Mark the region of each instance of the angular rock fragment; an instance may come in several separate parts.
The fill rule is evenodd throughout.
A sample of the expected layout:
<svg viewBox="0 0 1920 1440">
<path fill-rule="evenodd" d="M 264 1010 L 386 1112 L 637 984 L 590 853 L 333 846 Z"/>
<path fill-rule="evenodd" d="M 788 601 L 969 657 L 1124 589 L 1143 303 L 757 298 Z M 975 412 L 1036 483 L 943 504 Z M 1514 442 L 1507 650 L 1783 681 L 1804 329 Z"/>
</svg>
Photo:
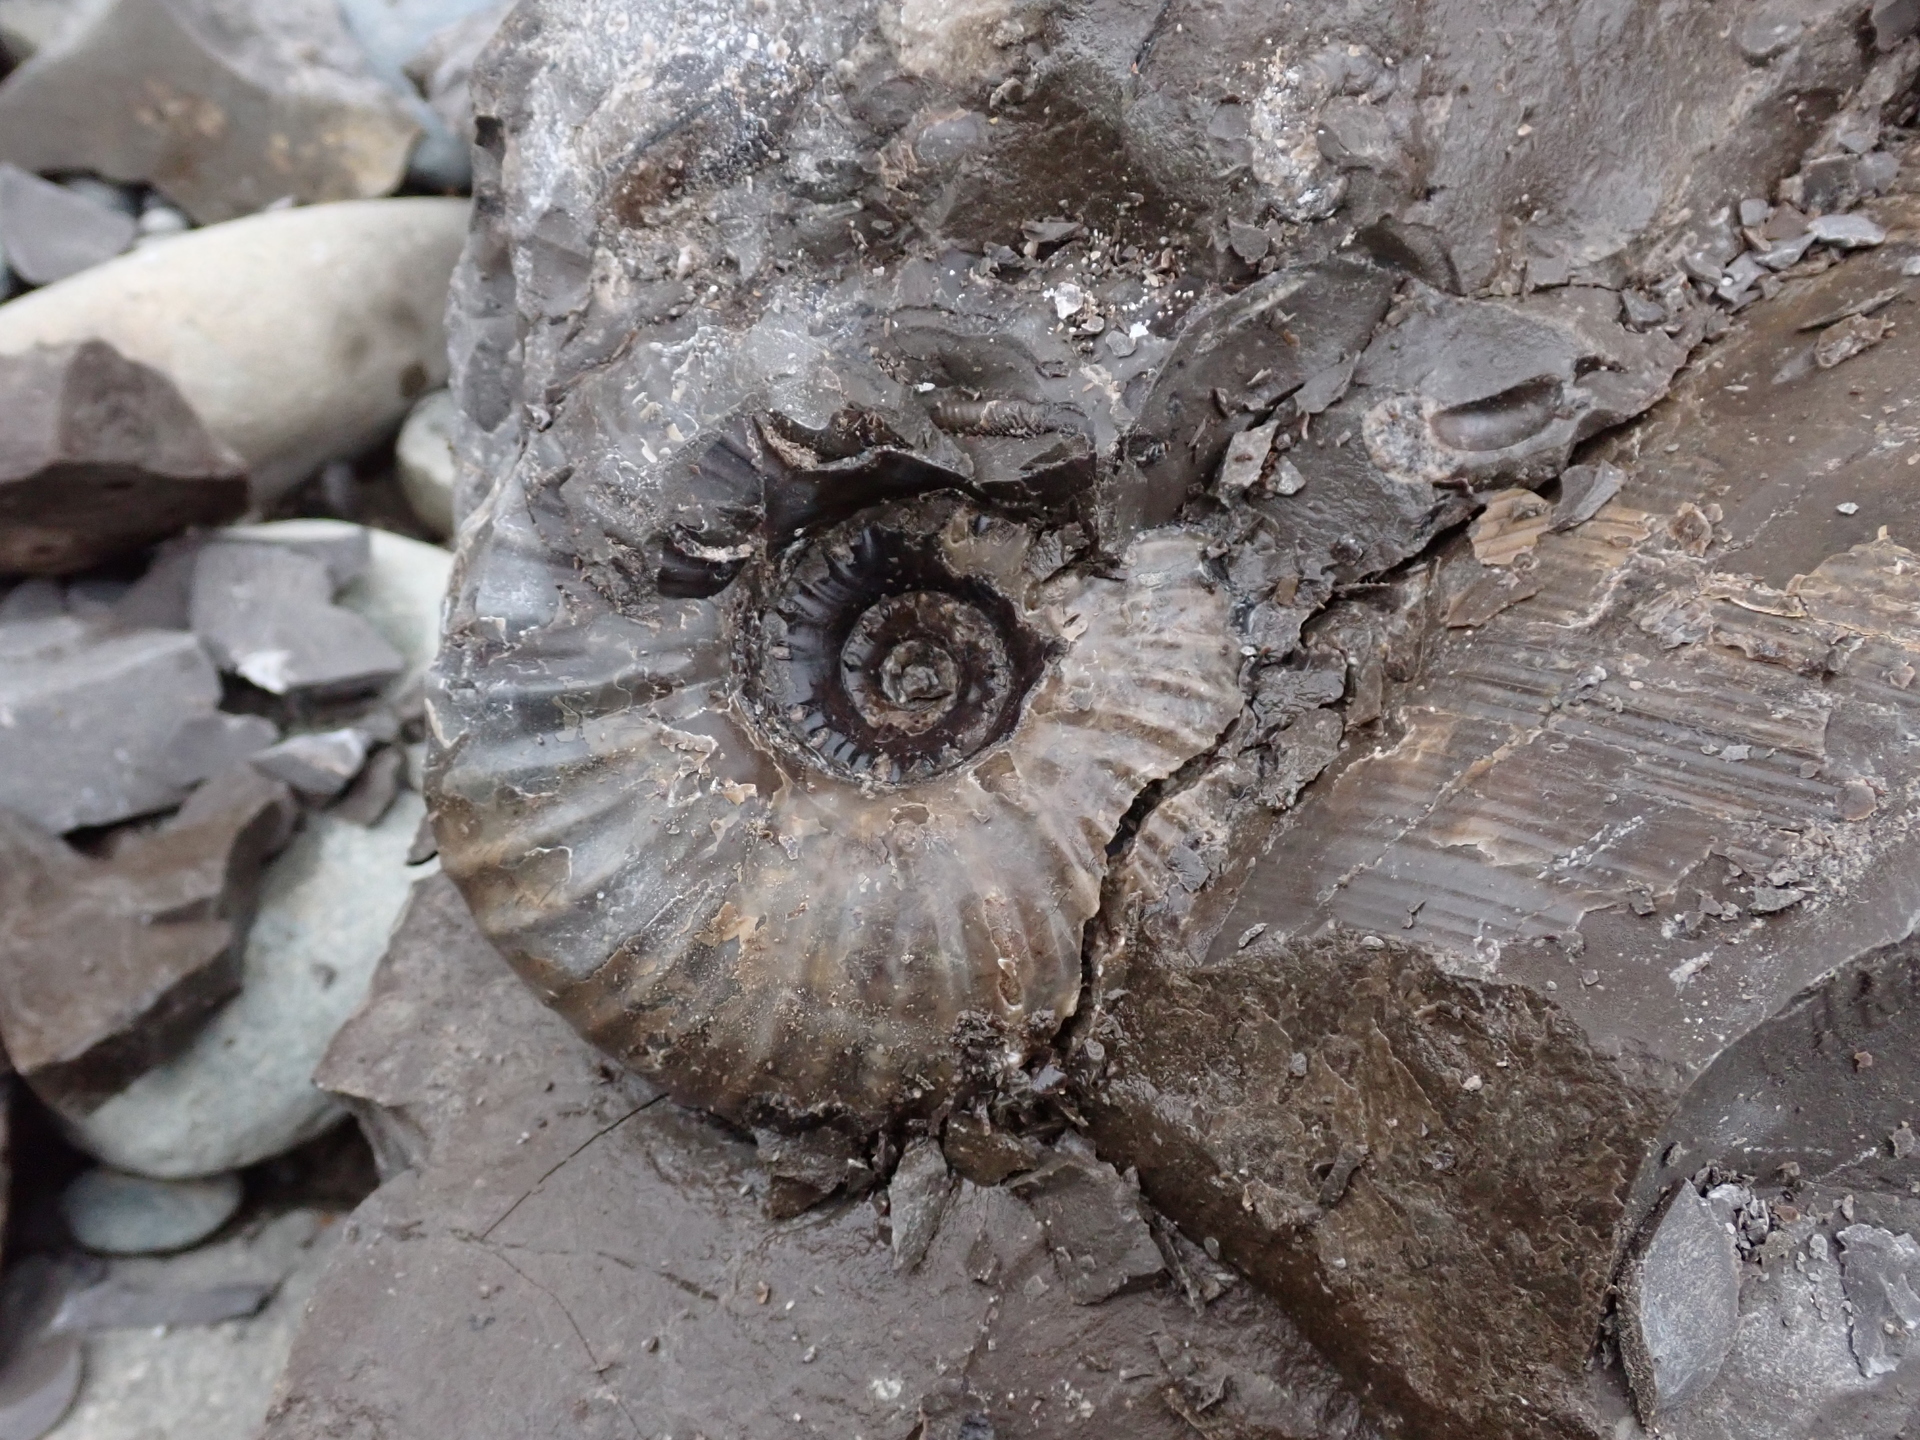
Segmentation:
<svg viewBox="0 0 1920 1440">
<path fill-rule="evenodd" d="M 40 285 L 57 280 L 105 261 L 125 251 L 132 243 L 137 229 L 132 216 L 106 206 L 74 190 L 42 179 L 11 164 L 0 163 L 0 251 L 16 274 L 30 284 Z"/>
<path fill-rule="evenodd" d="M 278 545 L 224 541 L 203 548 L 195 561 L 190 596 L 189 621 L 222 668 L 273 694 L 341 695 L 369 691 L 404 671 L 406 659 L 364 618 L 332 603 L 338 587 L 326 562 Z M 331 791 L 351 780 L 365 754 L 363 747 Z"/>
<path fill-rule="evenodd" d="M 152 834 L 128 839 L 106 861 L 87 858 L 18 817 L 0 816 L 0 846 L 4 847 L 5 920 L 0 935 L 0 1035 L 17 1072 L 48 1100 L 84 1111 L 182 1048 L 210 1012 L 238 989 L 240 943 L 246 933 L 262 868 L 291 834 L 296 811 L 285 787 L 242 767 L 201 787 L 177 816 Z"/>
<path fill-rule="evenodd" d="M 55 833 L 104 824 L 169 808 L 182 800 L 200 772 L 222 770 L 257 749 L 263 730 L 218 719 L 219 675 L 193 635 L 158 630 L 100 631 L 73 617 L 0 627 L 0 807 Z"/>
<path fill-rule="evenodd" d="M 1920 1246 L 1911 1234 L 1895 1234 L 1874 1226 L 1854 1223 L 1839 1231 L 1844 1291 L 1850 1306 L 1849 1319 L 1850 1345 L 1863 1375 L 1870 1380 L 1898 1371 L 1912 1344 L 1912 1338 L 1920 1328 Z"/>
<path fill-rule="evenodd" d="M 924 1138 L 906 1147 L 887 1192 L 892 1233 L 893 1268 L 897 1271 L 913 1271 L 921 1265 L 947 1211 L 956 1184 L 938 1143 Z"/>
<path fill-rule="evenodd" d="M 368 754 L 368 738 L 358 729 L 348 728 L 293 737 L 252 757 L 254 768 L 286 783 L 309 799 L 329 799 L 341 792 L 359 774 Z"/>
<path fill-rule="evenodd" d="M 210 539 L 218 543 L 271 544 L 321 562 L 335 591 L 366 575 L 372 559 L 372 537 L 368 527 L 337 520 L 297 519 L 226 527 Z"/>
<path fill-rule="evenodd" d="M 1151 1284 L 1166 1272 L 1166 1263 L 1152 1235 L 1138 1190 L 1083 1145 L 1064 1139 L 1051 1158 L 1009 1182 L 1011 1192 L 1030 1202 L 1040 1217 L 1067 1293 L 1076 1304 L 1087 1305 Z"/>
<path fill-rule="evenodd" d="M 1628 1378 L 1642 1422 L 1650 1427 L 1689 1405 L 1713 1383 L 1734 1343 L 1740 1315 L 1740 1272 L 1732 1233 L 1689 1183 L 1679 1185 L 1623 1269 L 1620 1296 L 1620 1344 Z"/>
<path fill-rule="evenodd" d="M 238 515 L 247 504 L 247 482 L 239 457 L 211 436 L 171 382 L 150 367 L 128 360 L 102 341 L 31 349 L 18 356 L 0 356 L 0 407 L 8 421 L 0 436 L 0 573 L 68 574 L 122 556 L 193 525 L 215 524 Z"/>
<path fill-rule="evenodd" d="M 392 1435 L 507 1440 L 557 1427 L 569 1434 L 771 1434 L 810 1424 L 834 1435 L 1046 1435 L 1102 1426 L 1131 1440 L 1188 1440 L 1191 1414 L 1229 1434 L 1344 1440 L 1374 1433 L 1276 1308 L 1239 1284 L 1193 1307 L 1167 1283 L 1116 1295 L 1093 1307 L 1071 1304 L 1036 1213 L 1005 1189 L 958 1184 L 913 1273 L 897 1273 L 885 1229 L 870 1204 L 834 1206 L 798 1226 L 769 1221 L 754 1193 L 767 1183 L 748 1144 L 610 1066 L 533 998 L 479 934 L 449 882 L 435 878 L 418 888 L 368 1001 L 329 1052 L 320 1080 L 347 1097 L 373 1136 L 389 1182 L 354 1215 L 301 1331 L 263 1434 L 271 1440 L 320 1434 L 375 1405 Z M 1076 1213 L 1065 1188 L 1055 1193 L 1062 1225 Z"/>
<path fill-rule="evenodd" d="M 296 838 L 268 870 L 240 963 L 240 992 L 199 1029 L 182 1051 L 96 1106 L 57 1105 L 68 1136 L 78 1147 L 116 1169 L 160 1179 L 194 1178 L 242 1169 L 313 1138 L 340 1118 L 339 1104 L 312 1086 L 312 1071 L 331 1038 L 361 998 L 416 871 L 407 869 L 404 857 L 424 810 L 416 796 L 401 795 L 383 822 L 369 829 L 322 814 L 309 816 Z"/>
<path fill-rule="evenodd" d="M 442 325 L 447 279 L 465 233 L 465 202 L 410 199 L 296 208 L 209 227 L 133 252 L 0 307 L 0 354 L 18 354 L 36 345 L 70 345 L 96 338 L 165 375 L 186 398 L 212 435 L 241 455 L 263 506 L 329 460 L 353 456 L 389 432 L 416 398 L 445 381 L 446 346 Z"/>
<path fill-rule="evenodd" d="M 203 224 L 246 214 L 284 197 L 308 203 L 382 195 L 397 186 L 417 130 L 401 102 L 372 76 L 334 8 L 311 0 L 278 0 L 272 5 L 222 6 L 207 0 L 114 0 L 90 7 L 52 44 L 0 85 L 0 158 L 33 171 L 87 170 L 117 180 L 150 183 Z"/>
</svg>

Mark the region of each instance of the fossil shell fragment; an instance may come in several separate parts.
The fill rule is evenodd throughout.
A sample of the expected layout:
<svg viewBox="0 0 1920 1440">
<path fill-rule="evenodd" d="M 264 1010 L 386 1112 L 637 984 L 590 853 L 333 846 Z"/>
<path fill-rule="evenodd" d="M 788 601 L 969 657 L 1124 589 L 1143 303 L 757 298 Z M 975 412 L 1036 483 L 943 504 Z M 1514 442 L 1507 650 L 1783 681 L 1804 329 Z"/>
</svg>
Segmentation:
<svg viewBox="0 0 1920 1440">
<path fill-rule="evenodd" d="M 1228 595 L 1204 574 L 1201 537 L 1173 528 L 1137 537 L 1107 573 L 1057 572 L 1028 563 L 1037 531 L 947 492 L 889 501 L 743 558 L 727 546 L 717 593 L 606 600 L 528 521 L 523 489 L 511 478 L 475 523 L 432 714 L 445 752 L 436 779 L 442 860 L 507 958 L 589 1038 L 628 1064 L 662 1078 L 678 1098 L 745 1119 L 844 1116 L 864 1124 L 935 1104 L 1048 1040 L 1079 1002 L 1082 926 L 1098 907 L 1109 842 L 1141 792 L 1211 746 L 1241 708 Z"/>
</svg>

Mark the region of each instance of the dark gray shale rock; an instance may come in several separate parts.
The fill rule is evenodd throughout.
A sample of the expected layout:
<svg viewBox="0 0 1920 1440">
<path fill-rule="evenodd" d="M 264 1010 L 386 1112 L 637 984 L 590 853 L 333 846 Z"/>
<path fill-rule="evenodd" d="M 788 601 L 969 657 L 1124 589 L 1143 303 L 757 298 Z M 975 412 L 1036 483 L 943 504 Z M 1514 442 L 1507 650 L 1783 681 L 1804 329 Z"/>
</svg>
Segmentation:
<svg viewBox="0 0 1920 1440">
<path fill-rule="evenodd" d="M 755 1440 L 794 1435 L 1040 1440 L 1084 1430 L 1142 1440 L 1180 1440 L 1197 1433 L 1262 1440 L 1363 1440 L 1378 1433 L 1277 1307 L 1168 1232 L 1149 1234 L 1137 1192 L 1109 1167 L 1071 1147 L 1047 1153 L 1029 1194 L 948 1175 L 938 1144 L 922 1140 L 892 1180 L 890 1214 L 868 1196 L 783 1222 L 765 1215 L 768 1181 L 749 1142 L 608 1063 L 535 1000 L 482 937 L 451 884 L 436 876 L 417 887 L 365 1005 L 335 1039 L 318 1079 L 350 1102 L 373 1138 L 387 1181 L 353 1216 L 308 1311 L 262 1434 L 269 1440 L 376 1434 L 389 1440 L 705 1436 Z"/>
<path fill-rule="evenodd" d="M 915 1123 L 992 1090 L 1062 1092 L 1062 1043 L 1090 1041 L 1068 1089 L 1117 1163 L 1140 1161 L 1149 1192 L 1311 1315 L 1323 1341 L 1441 1434 L 1587 1425 L 1577 1379 L 1598 1330 L 1652 1102 L 1553 992 L 1521 988 L 1493 1006 L 1551 1062 L 1545 1088 L 1504 1092 L 1476 1189 L 1447 1167 L 1420 1170 L 1436 1225 L 1472 1228 L 1521 1204 L 1526 1254 L 1462 1244 L 1440 1268 L 1392 1236 L 1417 1285 L 1380 1288 L 1296 1237 L 1298 1214 L 1357 1213 L 1387 1141 L 1339 1145 L 1290 1098 L 1313 1047 L 1254 1048 L 1211 1001 L 1190 1016 L 1166 989 L 1211 942 L 1282 809 L 1338 755 L 1343 726 L 1403 723 L 1387 709 L 1459 622 L 1490 620 L 1529 591 L 1553 510 L 1535 497 L 1583 442 L 1658 401 L 1705 327 L 1685 277 L 1624 312 L 1617 286 L 1662 281 L 1729 201 L 1772 190 L 1867 70 L 1873 44 L 1860 4 L 1797 8 L 1758 40 L 1714 7 L 1377 5 L 1300 17 L 1260 5 L 563 5 L 527 0 L 475 66 L 477 223 L 455 289 L 453 390 L 462 408 L 461 561 L 431 711 L 440 856 L 508 960 L 592 1041 L 689 1100 L 754 1126 Z M 1327 1027 L 1394 975 L 1464 1013 L 1471 984 L 1413 949 L 1309 952 L 1248 899 L 1242 926 L 1275 931 L 1242 959 Z M 1280 1208 L 1244 1208 L 1201 1098 L 1217 1076 L 1243 1076 L 1249 1128 L 1302 1153 Z M 1437 600 L 1433 567 L 1406 563 L 1481 509 L 1473 571 Z M 1344 835 L 1309 826 L 1277 882 L 1282 890 Z M 1450 1105 L 1481 1103 L 1498 1047 L 1445 1092 Z M 1673 543 L 1711 542 L 1703 501 Z M 1108 1060 L 1138 1088 L 1095 1085 Z"/>
</svg>

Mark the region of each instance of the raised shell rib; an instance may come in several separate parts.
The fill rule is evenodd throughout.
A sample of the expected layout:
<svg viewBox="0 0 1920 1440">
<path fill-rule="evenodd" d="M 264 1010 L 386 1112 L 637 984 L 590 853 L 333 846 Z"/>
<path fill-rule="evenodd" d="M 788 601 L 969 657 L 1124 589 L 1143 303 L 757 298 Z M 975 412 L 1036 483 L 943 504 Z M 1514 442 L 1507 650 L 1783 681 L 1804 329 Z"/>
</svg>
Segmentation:
<svg viewBox="0 0 1920 1440">
<path fill-rule="evenodd" d="M 1053 653 L 1009 735 L 954 770 L 890 788 L 823 773 L 764 744 L 743 702 L 734 638 L 744 587 L 710 599 L 657 600 L 621 615 L 542 546 L 509 479 L 471 535 L 431 711 L 440 748 L 435 783 L 442 861 L 505 956 L 591 1040 L 626 1063 L 660 1077 L 679 1099 L 745 1118 L 841 1114 L 869 1122 L 936 1104 L 969 1077 L 1022 1058 L 1075 1009 L 1081 981 L 1081 929 L 1097 908 L 1114 830 L 1143 788 L 1210 747 L 1241 707 L 1227 595 L 1202 576 L 1200 538 L 1176 529 L 1137 538 L 1113 575 L 1016 581 L 1029 532 L 1012 524 L 947 528 L 952 563 L 1018 592 L 1023 620 L 1048 638 Z"/>
</svg>

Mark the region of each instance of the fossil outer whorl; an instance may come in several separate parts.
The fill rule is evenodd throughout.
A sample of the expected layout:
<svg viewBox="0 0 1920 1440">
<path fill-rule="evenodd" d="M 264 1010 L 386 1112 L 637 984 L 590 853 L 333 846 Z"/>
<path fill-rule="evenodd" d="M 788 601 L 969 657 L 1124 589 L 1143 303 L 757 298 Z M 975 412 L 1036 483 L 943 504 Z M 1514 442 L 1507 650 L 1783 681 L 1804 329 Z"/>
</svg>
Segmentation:
<svg viewBox="0 0 1920 1440">
<path fill-rule="evenodd" d="M 544 548 L 511 481 L 473 532 L 433 713 L 445 751 L 437 778 L 442 860 L 506 956 L 592 1040 L 689 1101 L 744 1118 L 840 1114 L 868 1123 L 935 1104 L 970 1077 L 1023 1058 L 1076 1008 L 1081 979 L 1081 930 L 1098 905 L 1109 840 L 1139 792 L 1212 744 L 1241 707 L 1227 595 L 1203 574 L 1200 537 L 1176 528 L 1137 538 L 1112 574 L 1035 577 L 1033 531 L 945 493 L 874 507 L 773 554 L 757 554 L 718 595 L 609 604 Z"/>
</svg>

